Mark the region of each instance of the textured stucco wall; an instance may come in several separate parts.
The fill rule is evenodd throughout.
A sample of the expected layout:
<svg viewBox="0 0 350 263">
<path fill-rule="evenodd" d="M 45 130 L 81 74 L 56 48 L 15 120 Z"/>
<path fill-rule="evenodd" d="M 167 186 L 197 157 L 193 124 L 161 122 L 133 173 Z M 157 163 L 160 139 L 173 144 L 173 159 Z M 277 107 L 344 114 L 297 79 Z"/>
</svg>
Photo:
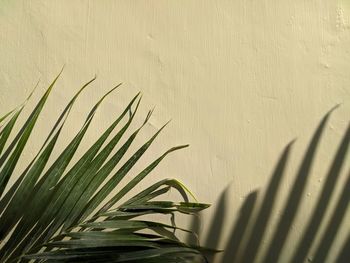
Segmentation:
<svg viewBox="0 0 350 263">
<path fill-rule="evenodd" d="M 336 104 L 342 104 L 331 116 L 317 154 L 317 158 L 303 196 L 303 201 L 288 237 L 281 261 L 285 263 L 301 236 L 310 211 L 319 196 L 324 177 L 348 123 L 350 111 L 350 1 L 344 0 L 249 1 L 243 0 L 187 1 L 21 1 L 0 0 L 0 104 L 2 113 L 16 105 L 26 97 L 39 78 L 41 79 L 39 90 L 34 97 L 38 96 L 65 63 L 64 71 L 36 129 L 36 136 L 29 146 L 31 150 L 25 153 L 28 159 L 32 156 L 52 124 L 50 120 L 57 115 L 67 101 L 81 85 L 97 73 L 98 79 L 81 97 L 67 125 L 61 141 L 67 141 L 83 121 L 82 117 L 97 98 L 116 83 L 123 82 L 123 87 L 106 101 L 100 110 L 83 148 L 106 126 L 139 89 L 143 94 L 142 112 L 155 105 L 156 109 L 149 125 L 138 140 L 139 144 L 170 118 L 174 119 L 139 167 L 170 146 L 181 143 L 190 143 L 191 147 L 166 159 L 153 175 L 154 180 L 164 177 L 174 176 L 186 183 L 196 194 L 199 200 L 214 204 L 205 214 L 202 223 L 202 242 L 211 238 L 206 237 L 219 204 L 221 193 L 226 192 L 224 221 L 217 223 L 223 226 L 218 247 L 224 248 L 241 206 L 251 192 L 259 188 L 258 201 L 263 194 L 275 165 L 283 149 L 292 139 L 297 138 L 269 226 L 263 239 L 259 260 L 263 255 L 280 213 L 309 140 L 322 116 Z M 345 219 L 327 261 L 332 263 L 350 229 Z M 331 203 L 335 203 L 345 181 L 350 162 L 349 157 L 337 184 Z M 138 123 L 144 117 L 139 114 Z"/>
</svg>

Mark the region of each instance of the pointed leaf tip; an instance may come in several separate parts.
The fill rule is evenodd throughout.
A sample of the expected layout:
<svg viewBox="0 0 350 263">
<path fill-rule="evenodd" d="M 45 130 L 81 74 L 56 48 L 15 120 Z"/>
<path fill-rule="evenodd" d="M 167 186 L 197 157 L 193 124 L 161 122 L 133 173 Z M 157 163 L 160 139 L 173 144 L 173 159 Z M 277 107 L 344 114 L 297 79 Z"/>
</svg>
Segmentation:
<svg viewBox="0 0 350 263">
<path fill-rule="evenodd" d="M 341 106 L 341 103 L 339 103 L 337 104 L 330 109 L 326 114 L 324 118 L 325 119 L 327 119 L 328 118 L 331 113 L 332 115 L 333 110 L 334 111 Z"/>
</svg>

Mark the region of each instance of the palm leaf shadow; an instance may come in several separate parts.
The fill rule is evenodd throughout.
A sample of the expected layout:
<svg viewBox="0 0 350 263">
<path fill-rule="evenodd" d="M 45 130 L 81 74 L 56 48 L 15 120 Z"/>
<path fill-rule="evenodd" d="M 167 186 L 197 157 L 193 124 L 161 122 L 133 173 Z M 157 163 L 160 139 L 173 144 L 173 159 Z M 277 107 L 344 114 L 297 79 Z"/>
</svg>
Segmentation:
<svg viewBox="0 0 350 263">
<path fill-rule="evenodd" d="M 315 237 L 321 224 L 323 218 L 325 214 L 338 178 L 339 178 L 340 172 L 343 166 L 347 150 L 349 145 L 350 139 L 350 124 L 341 143 L 335 156 L 332 164 L 329 170 L 319 198 L 317 201 L 317 204 L 311 216 L 305 232 L 304 231 L 303 236 L 301 242 L 299 243 L 291 262 L 301 262 L 305 259 Z"/>
<path fill-rule="evenodd" d="M 306 152 L 304 157 L 289 195 L 285 208 L 284 208 L 282 216 L 279 221 L 267 254 L 263 261 L 265 263 L 278 262 L 284 245 L 286 241 L 293 222 L 297 214 L 298 209 L 301 203 L 303 194 L 305 189 L 317 148 L 319 144 L 322 133 L 325 127 L 327 121 L 329 117 L 330 113 L 328 113 L 322 120 L 313 137 Z"/>
<path fill-rule="evenodd" d="M 220 240 L 220 236 L 222 235 L 224 220 L 226 216 L 226 209 L 225 209 L 227 201 L 227 190 L 220 195 L 218 206 L 215 212 L 215 220 L 212 221 L 210 226 L 209 229 L 210 229 L 205 244 L 208 247 L 213 247 L 217 244 L 218 244 Z M 212 261 L 215 255 L 216 254 L 210 253 L 207 257 L 210 262 Z"/>
<path fill-rule="evenodd" d="M 265 233 L 268 228 L 271 215 L 283 177 L 293 142 L 286 146 L 276 166 L 261 202 L 258 207 L 253 209 L 256 202 L 257 192 L 252 192 L 243 204 L 220 261 L 212 257 L 210 262 L 231 263 L 241 262 L 250 263 L 256 262 L 273 263 L 281 262 L 281 255 L 286 243 L 292 225 L 298 213 L 299 208 L 303 200 L 304 193 L 318 146 L 330 115 L 333 109 L 323 117 L 312 138 L 304 156 L 291 189 L 279 220 L 273 230 L 272 238 L 262 259 L 257 257 L 258 253 L 262 248 L 261 246 Z M 344 165 L 350 142 L 350 124 L 349 124 L 327 173 L 326 178 L 315 206 L 310 215 L 305 228 L 291 258 L 290 263 L 303 262 L 307 259 L 313 262 L 325 262 L 341 225 L 350 201 L 350 173 L 333 210 L 325 230 L 320 239 L 316 240 L 316 235 L 320 230 L 320 226 L 325 220 L 326 211 L 331 210 L 330 201 L 334 195 L 334 190 Z M 344 243 L 337 258 L 331 262 L 342 263 L 349 262 L 350 233 Z M 207 238 L 215 237 L 214 240 L 219 240 L 216 236 L 223 232 L 223 224 L 217 224 L 215 229 L 216 233 L 211 233 Z M 317 244 L 314 256 L 309 255 L 311 248 Z M 218 247 L 218 243 L 206 242 L 212 247 Z M 216 211 L 218 215 L 225 215 L 225 211 Z M 214 215 L 215 222 L 224 221 Z M 227 207 L 220 204 L 217 209 Z M 247 229 L 252 229 L 247 237 Z"/>
<path fill-rule="evenodd" d="M 340 252 L 336 261 L 336 263 L 342 263 L 347 261 L 350 257 L 350 234 L 349 234 L 346 241 L 343 246 Z"/>
<path fill-rule="evenodd" d="M 250 193 L 243 204 L 239 214 L 239 216 L 236 222 L 234 227 L 232 229 L 231 236 L 226 248 L 225 249 L 225 253 L 223 257 L 223 262 L 230 262 L 231 259 L 236 257 L 239 250 L 240 243 L 244 236 L 246 232 L 248 225 L 249 220 L 251 216 L 257 199 L 258 191 L 253 191 L 255 192 Z"/>
<path fill-rule="evenodd" d="M 349 172 L 347 180 L 344 186 L 341 194 L 337 204 L 333 211 L 331 218 L 324 233 L 320 243 L 317 248 L 314 258 L 314 262 L 324 262 L 326 259 L 333 242 L 337 234 L 347 209 L 349 207 L 350 197 L 350 191 L 349 193 L 350 185 L 350 172 Z"/>
<path fill-rule="evenodd" d="M 246 248 L 250 248 L 245 250 L 243 258 L 243 262 L 252 262 L 256 256 L 261 242 L 267 227 L 268 221 L 269 221 L 274 204 L 274 200 L 276 199 L 277 193 L 282 180 L 287 163 L 293 142 L 290 142 L 285 149 L 276 167 L 269 184 L 261 205 L 252 231 Z"/>
</svg>

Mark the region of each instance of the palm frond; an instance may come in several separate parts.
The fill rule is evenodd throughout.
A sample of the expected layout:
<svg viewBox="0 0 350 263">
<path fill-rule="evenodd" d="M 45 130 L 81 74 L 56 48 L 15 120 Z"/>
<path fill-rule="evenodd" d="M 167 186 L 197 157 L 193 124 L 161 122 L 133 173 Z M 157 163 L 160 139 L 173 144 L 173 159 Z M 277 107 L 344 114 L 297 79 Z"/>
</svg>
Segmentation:
<svg viewBox="0 0 350 263">
<path fill-rule="evenodd" d="M 124 187 L 119 188 L 120 183 L 148 149 L 165 126 L 160 129 L 137 150 L 115 173 L 111 174 L 126 154 L 140 131 L 151 117 L 152 111 L 148 112 L 142 125 L 129 136 L 122 145 L 117 146 L 121 139 L 129 129 L 139 107 L 141 99 L 139 93 L 134 97 L 124 110 L 79 159 L 67 170 L 92 121 L 97 110 L 103 99 L 116 89 L 118 85 L 103 96 L 90 111 L 82 127 L 50 166 L 46 167 L 70 112 L 75 102 L 81 93 L 94 79 L 85 84 L 69 102 L 57 120 L 39 151 L 23 172 L 18 176 L 14 172 L 39 116 L 59 76 L 58 74 L 12 141 L 8 142 L 9 138 L 25 104 L 11 111 L 0 118 L 0 202 L 0 262 L 165 262 L 191 262 L 196 258 L 202 261 L 206 261 L 201 252 L 202 248 L 188 245 L 176 238 L 176 231 L 192 232 L 175 225 L 174 220 L 175 213 L 192 214 L 207 208 L 209 205 L 189 201 L 188 195 L 193 196 L 183 184 L 174 179 L 165 179 L 155 183 L 135 195 L 128 198 L 129 193 L 146 177 L 150 174 L 167 155 L 188 146 L 184 145 L 171 148 L 145 168 L 137 175 L 126 183 Z M 183 199 L 179 201 L 152 201 L 160 198 L 172 188 L 179 192 Z M 170 224 L 154 220 L 146 220 L 141 217 L 153 214 L 172 215 Z M 5 192 L 8 182 L 13 176 L 17 178 L 13 185 Z M 121 199 L 127 200 L 120 204 Z"/>
</svg>

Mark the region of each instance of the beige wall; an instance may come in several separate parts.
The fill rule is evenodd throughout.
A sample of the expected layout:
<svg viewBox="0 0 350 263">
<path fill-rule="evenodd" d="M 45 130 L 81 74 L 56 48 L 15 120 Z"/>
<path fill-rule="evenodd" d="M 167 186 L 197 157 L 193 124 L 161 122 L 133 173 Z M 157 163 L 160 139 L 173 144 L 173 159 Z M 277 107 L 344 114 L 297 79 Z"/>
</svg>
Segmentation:
<svg viewBox="0 0 350 263">
<path fill-rule="evenodd" d="M 282 263 L 286 261 L 301 236 L 310 211 L 317 199 L 328 168 L 348 123 L 350 111 L 350 2 L 346 0 L 253 1 L 249 0 L 183 1 L 20 1 L 0 0 L 0 101 L 2 113 L 14 106 L 26 97 L 39 78 L 41 80 L 36 99 L 65 63 L 65 69 L 36 130 L 37 134 L 25 158 L 32 156 L 59 111 L 81 84 L 97 74 L 98 78 L 91 88 L 84 93 L 73 112 L 62 140 L 67 141 L 82 122 L 82 117 L 96 99 L 116 83 L 123 82 L 124 86 L 103 105 L 87 138 L 86 145 L 106 126 L 139 89 L 143 94 L 142 112 L 155 105 L 157 109 L 139 140 L 139 144 L 171 117 L 172 122 L 143 161 L 145 163 L 170 146 L 181 143 L 190 143 L 191 147 L 168 158 L 154 173 L 153 179 L 172 176 L 179 178 L 193 190 L 200 201 L 212 203 L 213 207 L 204 214 L 202 238 L 204 242 L 221 194 L 227 192 L 226 212 L 219 247 L 224 248 L 241 206 L 249 193 L 260 188 L 258 201 L 266 188 L 275 165 L 283 149 L 292 139 L 297 138 L 269 227 L 263 240 L 261 256 L 266 248 L 274 226 L 281 214 L 281 210 L 308 142 L 322 116 L 337 103 L 342 105 L 332 115 L 324 134 L 311 175 L 303 195 L 303 201 L 282 254 Z M 344 223 L 327 261 L 332 262 L 349 230 L 349 226 Z M 350 162 L 347 156 L 347 162 L 337 184 L 332 201 L 333 205 L 345 181 Z M 144 117 L 140 113 L 137 122 Z"/>
</svg>

